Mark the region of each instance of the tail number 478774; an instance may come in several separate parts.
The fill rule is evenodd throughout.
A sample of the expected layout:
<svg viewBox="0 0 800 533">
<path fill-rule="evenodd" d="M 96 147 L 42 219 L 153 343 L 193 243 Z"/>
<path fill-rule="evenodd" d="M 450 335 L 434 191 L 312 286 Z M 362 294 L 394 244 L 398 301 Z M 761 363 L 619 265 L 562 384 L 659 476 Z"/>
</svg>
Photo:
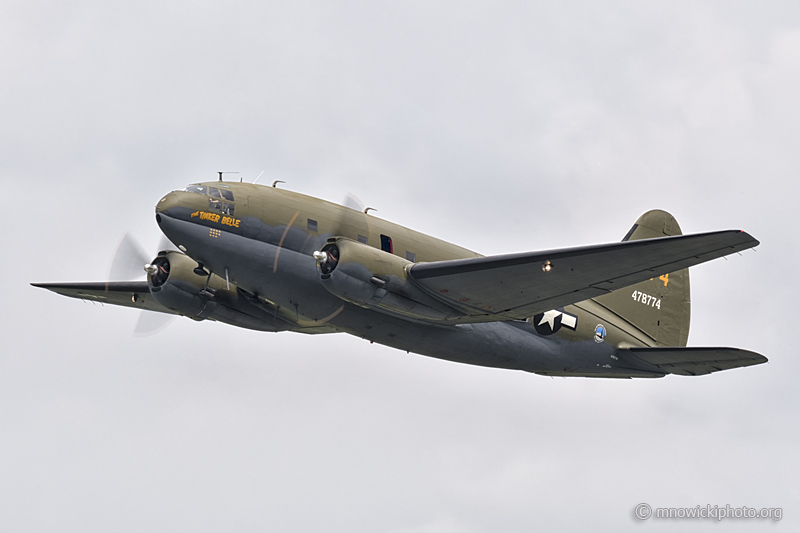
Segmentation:
<svg viewBox="0 0 800 533">
<path fill-rule="evenodd" d="M 655 308 L 660 309 L 660 305 L 661 301 L 659 298 L 640 292 L 642 291 L 634 290 L 632 296 L 635 302 L 636 301 Z"/>
</svg>

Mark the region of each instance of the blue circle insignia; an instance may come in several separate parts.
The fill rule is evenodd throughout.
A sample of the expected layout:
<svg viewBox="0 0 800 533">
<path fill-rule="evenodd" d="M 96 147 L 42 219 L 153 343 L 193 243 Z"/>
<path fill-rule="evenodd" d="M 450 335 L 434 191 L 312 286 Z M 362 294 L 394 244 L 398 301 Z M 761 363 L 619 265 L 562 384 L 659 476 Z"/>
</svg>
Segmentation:
<svg viewBox="0 0 800 533">
<path fill-rule="evenodd" d="M 606 329 L 602 324 L 598 324 L 595 329 L 594 339 L 596 343 L 601 343 L 604 341 L 606 334 Z"/>
</svg>

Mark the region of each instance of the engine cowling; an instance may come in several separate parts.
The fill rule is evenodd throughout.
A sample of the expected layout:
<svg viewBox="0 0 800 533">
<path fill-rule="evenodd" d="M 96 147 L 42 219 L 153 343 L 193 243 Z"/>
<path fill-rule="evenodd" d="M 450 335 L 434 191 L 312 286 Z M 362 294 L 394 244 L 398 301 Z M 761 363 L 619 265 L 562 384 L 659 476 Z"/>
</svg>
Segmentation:
<svg viewBox="0 0 800 533">
<path fill-rule="evenodd" d="M 162 305 L 178 313 L 196 320 L 210 319 L 245 328 L 266 331 L 275 331 L 289 329 L 289 325 L 282 321 L 276 320 L 262 307 L 254 303 L 234 285 L 227 283 L 225 279 L 213 273 L 209 276 L 196 273 L 197 263 L 183 253 L 175 251 L 160 252 L 148 267 L 148 285 L 153 298 Z"/>
<path fill-rule="evenodd" d="M 397 256 L 344 237 L 330 238 L 320 251 L 314 253 L 323 286 L 330 292 L 340 298 L 356 305 L 401 317 L 429 321 L 443 321 L 457 314 L 454 310 L 425 293 L 408 278 L 408 271 L 414 263 Z"/>
</svg>

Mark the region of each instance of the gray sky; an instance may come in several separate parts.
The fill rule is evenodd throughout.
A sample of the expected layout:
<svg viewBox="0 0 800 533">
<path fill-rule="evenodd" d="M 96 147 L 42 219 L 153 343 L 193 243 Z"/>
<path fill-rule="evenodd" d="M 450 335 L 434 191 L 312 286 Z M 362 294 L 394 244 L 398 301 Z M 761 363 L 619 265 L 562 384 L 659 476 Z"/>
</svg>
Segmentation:
<svg viewBox="0 0 800 533">
<path fill-rule="evenodd" d="M 392 533 L 525 532 L 538 528 L 599 531 L 708 529 L 708 522 L 637 522 L 632 509 L 642 501 L 656 507 L 721 505 L 784 508 L 780 527 L 789 532 L 800 522 L 797 329 L 796 170 L 800 165 L 800 5 L 796 2 L 283 2 L 53 2 L 0 0 L 0 177 L 8 208 L 1 240 L 6 290 L 0 308 L 4 347 L 0 356 L 0 528 L 4 531 L 371 531 Z M 618 241 L 642 212 L 658 207 L 674 213 L 686 233 L 741 227 L 763 242 L 757 250 L 692 268 L 693 320 L 689 344 L 735 346 L 762 352 L 770 364 L 701 377 L 638 381 L 560 379 L 454 364 L 381 347 L 352 337 L 257 333 L 181 318 L 155 337 L 133 337 L 137 312 L 66 299 L 28 286 L 29 281 L 104 281 L 116 243 L 127 230 L 155 253 L 154 204 L 164 193 L 191 182 L 215 179 L 217 170 L 237 170 L 246 181 L 284 179 L 290 189 L 339 202 L 350 191 L 385 218 L 489 254 Z M 725 520 L 719 531 L 762 530 L 772 522 Z"/>
</svg>

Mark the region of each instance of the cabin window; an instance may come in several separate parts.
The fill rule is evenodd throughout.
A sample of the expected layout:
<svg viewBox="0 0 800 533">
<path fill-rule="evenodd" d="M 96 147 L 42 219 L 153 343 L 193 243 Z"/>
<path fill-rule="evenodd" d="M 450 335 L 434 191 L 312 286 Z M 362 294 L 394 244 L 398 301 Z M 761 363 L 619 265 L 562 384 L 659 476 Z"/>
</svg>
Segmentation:
<svg viewBox="0 0 800 533">
<path fill-rule="evenodd" d="M 317 232 L 318 228 L 318 224 L 316 220 L 311 219 L 307 219 L 307 229 L 310 231 Z"/>
<path fill-rule="evenodd" d="M 391 237 L 382 234 L 380 235 L 381 245 L 381 249 L 388 253 L 393 253 L 393 246 Z"/>
<path fill-rule="evenodd" d="M 364 244 L 368 244 L 368 238 L 362 235 L 358 235 L 357 240 L 358 238 L 358 242 Z"/>
<path fill-rule="evenodd" d="M 415 253 L 408 251 L 406 253 L 406 260 L 410 261 L 411 262 L 416 262 L 416 258 Z"/>
</svg>

